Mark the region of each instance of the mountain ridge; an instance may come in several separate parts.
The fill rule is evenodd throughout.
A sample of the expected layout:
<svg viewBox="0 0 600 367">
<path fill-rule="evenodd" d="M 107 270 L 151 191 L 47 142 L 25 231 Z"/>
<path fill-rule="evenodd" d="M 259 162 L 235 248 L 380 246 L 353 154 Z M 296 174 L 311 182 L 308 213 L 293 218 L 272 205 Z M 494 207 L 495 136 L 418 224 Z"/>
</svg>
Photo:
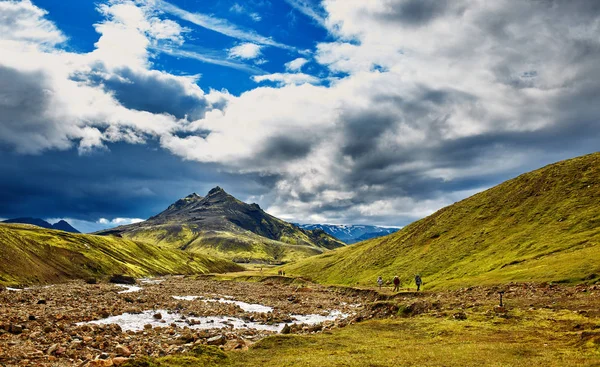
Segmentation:
<svg viewBox="0 0 600 367">
<path fill-rule="evenodd" d="M 401 228 L 375 226 L 373 225 L 351 225 L 345 224 L 341 225 L 327 224 L 305 224 L 293 223 L 298 227 L 311 230 L 320 229 L 342 241 L 349 245 L 367 239 L 379 237 L 393 233 L 399 230 Z"/>
<path fill-rule="evenodd" d="M 50 229 L 60 230 L 72 233 L 82 233 L 75 228 L 64 220 L 60 220 L 56 223 L 52 224 L 44 220 L 39 218 L 27 217 L 20 217 L 16 218 L 9 219 L 2 221 L 2 223 L 13 224 L 29 224 L 38 226 L 43 228 Z"/>
</svg>

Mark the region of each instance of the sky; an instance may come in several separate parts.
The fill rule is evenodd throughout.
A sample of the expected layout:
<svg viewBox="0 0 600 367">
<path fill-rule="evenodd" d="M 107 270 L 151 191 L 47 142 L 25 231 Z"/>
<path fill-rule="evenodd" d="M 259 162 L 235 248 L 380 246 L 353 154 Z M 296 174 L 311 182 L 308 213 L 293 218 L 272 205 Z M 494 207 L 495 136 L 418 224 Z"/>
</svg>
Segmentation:
<svg viewBox="0 0 600 367">
<path fill-rule="evenodd" d="M 145 219 L 192 192 L 204 195 L 217 184 L 242 201 L 255 202 L 271 214 L 293 222 L 402 226 L 515 176 L 554 162 L 600 150 L 600 2 L 596 0 L 245 0 L 64 0 L 0 1 L 0 218 L 31 216 L 54 220 L 65 219 L 82 231 L 88 232 Z"/>
</svg>

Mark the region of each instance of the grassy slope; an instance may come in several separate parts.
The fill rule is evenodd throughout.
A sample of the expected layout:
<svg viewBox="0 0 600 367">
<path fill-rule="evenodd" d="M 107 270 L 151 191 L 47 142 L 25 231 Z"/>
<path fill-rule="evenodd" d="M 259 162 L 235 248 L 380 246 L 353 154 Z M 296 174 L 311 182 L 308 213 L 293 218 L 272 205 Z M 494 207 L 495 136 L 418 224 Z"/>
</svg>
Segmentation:
<svg viewBox="0 0 600 367">
<path fill-rule="evenodd" d="M 167 274 L 181 274 L 234 271 L 242 269 L 229 261 L 173 250 L 161 249 L 154 246 L 118 238 L 69 233 L 61 231 L 45 229 L 30 225 L 0 224 L 0 284 L 25 284 L 54 282 L 68 279 L 107 275 L 121 273 L 136 276 Z"/>
<path fill-rule="evenodd" d="M 190 252 L 224 258 L 237 261 L 254 260 L 268 261 L 272 260 L 286 262 L 297 260 L 322 253 L 323 249 L 305 245 L 295 245 L 284 242 L 273 240 L 260 236 L 248 231 L 242 233 L 225 231 L 203 231 L 193 230 L 187 225 L 176 225 L 181 230 L 173 231 L 166 228 L 173 225 L 166 225 L 164 229 L 157 225 L 152 229 L 144 229 L 122 233 L 123 237 L 133 240 L 173 249 L 180 249 Z"/>
<path fill-rule="evenodd" d="M 590 155 L 560 162 L 520 176 L 441 210 L 408 226 L 392 235 L 359 243 L 293 264 L 286 268 L 288 274 L 305 276 L 320 282 L 339 284 L 373 284 L 379 274 L 387 280 L 398 274 L 405 285 L 411 284 L 415 273 L 421 274 L 427 287 L 455 287 L 471 284 L 492 284 L 513 281 L 580 281 L 586 278 L 597 279 L 600 272 L 600 152 Z"/>
</svg>

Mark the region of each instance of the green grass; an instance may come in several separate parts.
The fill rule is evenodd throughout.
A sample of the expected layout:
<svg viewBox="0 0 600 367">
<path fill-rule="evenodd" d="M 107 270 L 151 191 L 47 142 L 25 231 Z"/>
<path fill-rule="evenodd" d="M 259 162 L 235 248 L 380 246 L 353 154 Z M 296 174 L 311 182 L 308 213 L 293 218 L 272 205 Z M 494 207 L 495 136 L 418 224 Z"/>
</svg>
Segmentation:
<svg viewBox="0 0 600 367">
<path fill-rule="evenodd" d="M 515 312 L 509 319 L 487 317 L 482 314 L 470 314 L 467 320 L 459 321 L 449 317 L 434 317 L 430 315 L 367 321 L 330 332 L 310 335 L 276 335 L 262 340 L 245 352 L 230 352 L 226 354 L 182 355 L 138 362 L 132 365 L 162 367 L 189 366 L 229 366 L 233 367 L 294 366 L 361 366 L 381 367 L 386 366 L 518 366 L 529 367 L 533 365 L 546 366 L 585 366 L 600 365 L 600 349 L 597 340 L 589 342 L 582 340 L 579 334 L 563 326 L 570 322 L 586 322 L 585 317 L 564 311 L 558 314 L 541 310 L 535 313 Z"/>
<path fill-rule="evenodd" d="M 384 237 L 359 243 L 286 266 L 285 271 L 291 275 L 307 277 L 322 283 L 372 286 L 379 275 L 388 280 L 397 275 L 401 277 L 403 286 L 412 285 L 414 274 L 421 274 L 427 288 L 452 288 L 478 284 L 496 284 L 526 281 L 555 281 L 560 282 L 597 281 L 600 273 L 600 152 L 590 155 L 557 163 L 523 175 L 443 209 L 406 227 L 397 233 Z"/>
<path fill-rule="evenodd" d="M 125 274 L 136 276 L 175 274 L 193 274 L 215 272 L 226 272 L 242 270 L 244 269 L 229 261 L 177 250 L 163 249 L 150 245 L 120 238 L 71 233 L 46 229 L 30 225 L 0 224 L 0 284 L 11 285 L 20 285 L 55 282 L 76 278 L 99 277 L 114 274 Z"/>
<path fill-rule="evenodd" d="M 248 231 L 243 232 L 237 231 L 202 231 L 196 228 L 192 230 L 188 225 L 178 225 L 179 231 L 168 230 L 174 227 L 168 224 L 161 226 L 155 226 L 151 229 L 136 230 L 122 233 L 123 237 L 140 242 L 144 242 L 167 248 L 184 250 L 190 252 L 228 259 L 238 262 L 252 261 L 271 262 L 289 262 L 298 260 L 323 253 L 324 249 L 315 246 L 306 241 L 297 241 L 290 238 L 284 238 L 285 241 L 278 241 L 269 239 Z"/>
</svg>

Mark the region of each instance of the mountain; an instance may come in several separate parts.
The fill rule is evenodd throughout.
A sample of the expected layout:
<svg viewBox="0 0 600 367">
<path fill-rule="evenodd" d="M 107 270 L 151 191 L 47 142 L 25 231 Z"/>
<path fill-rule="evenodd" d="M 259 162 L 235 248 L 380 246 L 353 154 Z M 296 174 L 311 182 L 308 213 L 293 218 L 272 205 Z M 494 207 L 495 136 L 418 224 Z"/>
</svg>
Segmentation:
<svg viewBox="0 0 600 367">
<path fill-rule="evenodd" d="M 380 227 L 369 225 L 341 225 L 319 224 L 294 224 L 302 229 L 313 230 L 321 230 L 335 237 L 346 244 L 351 244 L 373 238 L 384 236 L 395 232 L 399 230 L 399 228 Z"/>
<path fill-rule="evenodd" d="M 60 221 L 52 225 L 52 227 L 53 229 L 60 230 L 73 233 L 80 233 L 78 230 L 73 227 L 67 222 L 63 220 L 60 220 Z"/>
<path fill-rule="evenodd" d="M 67 221 L 61 220 L 55 224 L 51 224 L 43 219 L 37 218 L 25 217 L 21 217 L 23 218 L 18 218 L 10 219 L 2 221 L 2 223 L 15 224 L 15 223 L 36 225 L 36 226 L 49 229 L 53 229 L 60 230 L 73 233 L 80 233 L 78 230 L 71 226 Z"/>
<path fill-rule="evenodd" d="M 258 204 L 247 204 L 226 193 L 221 187 L 214 187 L 205 198 L 194 193 L 177 201 L 162 212 L 142 222 L 97 232 L 102 235 L 113 235 L 172 248 L 224 257 L 238 262 L 259 261 L 285 262 L 322 253 L 327 250 L 343 246 L 344 244 L 321 230 L 305 230 L 272 216 L 262 210 Z"/>
<path fill-rule="evenodd" d="M 520 176 L 447 207 L 388 236 L 370 240 L 287 266 L 288 274 L 309 277 L 321 282 L 344 284 L 367 284 L 372 286 L 379 275 L 388 280 L 398 274 L 405 285 L 410 285 L 415 274 L 420 274 L 427 288 L 459 287 L 481 284 L 498 284 L 512 282 L 547 281 L 568 282 L 595 282 L 600 278 L 600 152 L 590 155 L 559 162 Z"/>
<path fill-rule="evenodd" d="M 187 253 L 180 250 L 162 249 L 155 246 L 124 239 L 84 234 L 76 234 L 25 224 L 0 224 L 0 284 L 11 285 L 21 285 L 58 282 L 71 279 L 108 276 L 114 274 L 125 274 L 138 277 L 153 275 L 180 274 L 196 274 L 200 273 L 238 271 L 243 269 L 232 262 L 203 255 Z"/>
</svg>

